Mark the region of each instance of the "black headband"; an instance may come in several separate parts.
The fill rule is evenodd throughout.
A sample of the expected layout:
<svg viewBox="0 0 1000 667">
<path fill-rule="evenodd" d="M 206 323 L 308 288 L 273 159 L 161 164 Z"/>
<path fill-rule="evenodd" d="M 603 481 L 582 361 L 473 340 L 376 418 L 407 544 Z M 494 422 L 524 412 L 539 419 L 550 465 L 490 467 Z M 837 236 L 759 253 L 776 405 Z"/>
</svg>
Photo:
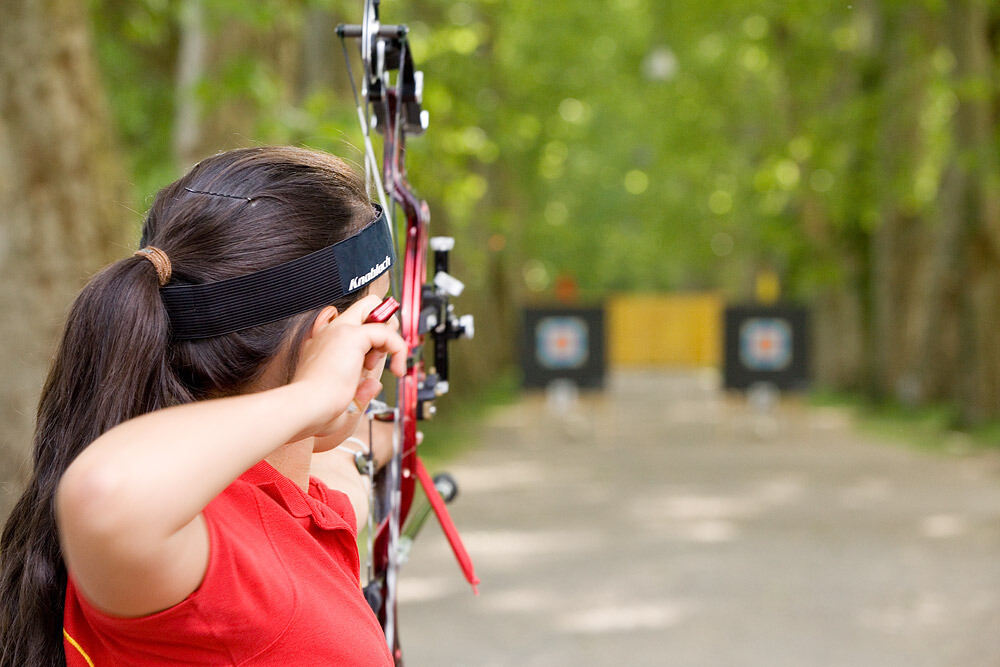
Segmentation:
<svg viewBox="0 0 1000 667">
<path fill-rule="evenodd" d="M 381 208 L 376 206 L 378 217 L 358 233 L 340 242 L 296 259 L 246 275 L 210 283 L 189 285 L 168 285 L 159 290 L 169 316 L 172 338 L 180 340 L 205 338 L 275 321 L 322 306 L 329 305 L 345 295 L 361 289 L 388 270 L 394 261 L 394 251 L 387 219 Z"/>
</svg>

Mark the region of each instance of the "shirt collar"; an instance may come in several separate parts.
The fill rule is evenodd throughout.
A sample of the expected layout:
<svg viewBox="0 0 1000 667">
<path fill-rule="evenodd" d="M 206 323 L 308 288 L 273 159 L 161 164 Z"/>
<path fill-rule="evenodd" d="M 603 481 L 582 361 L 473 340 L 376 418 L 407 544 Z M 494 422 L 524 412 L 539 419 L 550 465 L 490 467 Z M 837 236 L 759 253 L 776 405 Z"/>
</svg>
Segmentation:
<svg viewBox="0 0 1000 667">
<path fill-rule="evenodd" d="M 285 476 L 264 459 L 245 472 L 240 478 L 243 481 L 256 486 L 286 509 L 291 515 L 300 518 L 310 517 L 317 526 L 324 529 L 340 528 L 347 525 L 346 521 L 335 513 L 321 498 L 316 498 L 304 491 L 290 479 Z M 318 493 L 322 490 L 311 482 L 310 489 Z"/>
</svg>

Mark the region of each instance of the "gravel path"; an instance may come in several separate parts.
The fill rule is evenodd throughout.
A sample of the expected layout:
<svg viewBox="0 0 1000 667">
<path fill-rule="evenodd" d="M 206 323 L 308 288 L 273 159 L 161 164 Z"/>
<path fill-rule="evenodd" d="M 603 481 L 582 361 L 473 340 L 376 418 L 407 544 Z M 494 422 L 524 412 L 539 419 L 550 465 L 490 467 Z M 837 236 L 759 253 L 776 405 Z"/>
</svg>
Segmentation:
<svg viewBox="0 0 1000 667">
<path fill-rule="evenodd" d="M 1000 456 L 993 454 L 935 454 L 857 434 L 844 412 L 784 403 L 768 414 L 752 413 L 742 401 L 720 395 L 710 374 L 616 373 L 607 393 L 583 398 L 558 417 L 541 396 L 498 411 L 485 428 L 482 445 L 451 468 L 463 489 L 452 510 L 483 581 L 478 599 L 469 593 L 437 528 L 429 523 L 417 543 L 400 583 L 402 636 L 409 667 L 494 666 L 748 666 L 943 667 L 1000 666 Z"/>
</svg>

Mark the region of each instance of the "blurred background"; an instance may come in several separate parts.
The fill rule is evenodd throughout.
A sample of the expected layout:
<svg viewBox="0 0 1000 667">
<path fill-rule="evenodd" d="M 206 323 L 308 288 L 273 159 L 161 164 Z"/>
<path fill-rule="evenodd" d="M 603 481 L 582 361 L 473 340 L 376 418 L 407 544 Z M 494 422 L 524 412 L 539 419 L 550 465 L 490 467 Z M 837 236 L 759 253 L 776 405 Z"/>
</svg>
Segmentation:
<svg viewBox="0 0 1000 667">
<path fill-rule="evenodd" d="M 410 181 L 430 203 L 435 233 L 457 237 L 453 272 L 468 284 L 461 307 L 477 315 L 477 340 L 456 346 L 453 386 L 470 387 L 460 439 L 474 443 L 482 412 L 468 406 L 513 399 L 533 339 L 521 329 L 531 309 L 586 309 L 600 313 L 605 399 L 576 395 L 577 383 L 549 385 L 549 398 L 519 404 L 512 423 L 555 420 L 567 428 L 544 437 L 573 443 L 581 431 L 554 418 L 592 400 L 637 400 L 635 386 L 652 402 L 632 421 L 670 420 L 670 406 L 759 439 L 784 432 L 752 415 L 783 415 L 775 383 L 756 384 L 749 401 L 717 392 L 725 362 L 725 313 L 737 304 L 794 309 L 809 332 L 795 347 L 803 366 L 792 387 L 809 391 L 795 402 L 798 417 L 851 407 L 913 441 L 976 456 L 972 469 L 982 476 L 982 564 L 999 554 L 996 449 L 1000 433 L 1000 7 L 987 0 L 797 0 L 793 2 L 612 0 L 561 3 L 520 0 L 387 0 L 382 9 L 386 22 L 409 23 L 415 62 L 423 69 L 430 130 L 409 143 Z M 6 0 L 0 7 L 0 465 L 5 513 L 25 477 L 35 402 L 69 302 L 97 268 L 136 249 L 142 217 L 155 192 L 204 156 L 231 147 L 277 143 L 319 147 L 361 164 L 360 139 L 336 23 L 359 21 L 362 2 L 342 0 Z M 996 597 L 978 603 L 975 629 L 1000 628 Z M 979 655 L 927 664 L 997 664 L 996 653 Z M 670 435 L 647 433 L 651 441 L 630 440 L 631 451 L 656 446 Z M 754 340 L 784 340 L 780 323 Z M 949 536 L 951 513 L 931 513 Z M 791 441 L 814 437 L 790 426 Z M 852 425 L 830 442 L 854 439 Z M 863 498 L 873 487 L 851 480 Z M 654 618 L 679 619 L 674 607 Z M 995 567 L 987 585 L 1000 585 Z"/>
</svg>

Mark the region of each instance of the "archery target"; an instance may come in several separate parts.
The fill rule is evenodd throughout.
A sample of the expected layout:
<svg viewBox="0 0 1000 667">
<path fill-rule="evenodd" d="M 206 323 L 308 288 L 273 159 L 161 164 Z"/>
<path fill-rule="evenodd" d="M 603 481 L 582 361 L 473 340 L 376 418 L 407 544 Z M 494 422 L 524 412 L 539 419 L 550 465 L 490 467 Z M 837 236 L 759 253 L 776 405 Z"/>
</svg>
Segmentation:
<svg viewBox="0 0 1000 667">
<path fill-rule="evenodd" d="M 752 318 L 741 324 L 739 337 L 740 360 L 746 368 L 756 371 L 780 371 L 786 369 L 791 363 L 793 357 L 792 328 L 786 320 L 779 318 Z"/>
<path fill-rule="evenodd" d="M 536 354 L 538 362 L 545 368 L 562 370 L 582 368 L 587 363 L 589 356 L 589 336 L 587 323 L 578 317 L 565 316 L 561 317 L 547 317 L 538 322 L 536 329 Z"/>
<path fill-rule="evenodd" d="M 527 307 L 523 310 L 519 347 L 523 386 L 527 388 L 549 388 L 554 381 L 568 381 L 582 389 L 597 389 L 603 387 L 606 369 L 603 308 L 594 306 L 543 305 Z"/>
<path fill-rule="evenodd" d="M 810 376 L 810 351 L 809 314 L 806 308 L 792 304 L 782 304 L 773 306 L 751 305 L 729 305 L 724 312 L 724 386 L 728 389 L 746 389 L 759 382 L 767 382 L 783 391 L 808 388 Z"/>
</svg>

